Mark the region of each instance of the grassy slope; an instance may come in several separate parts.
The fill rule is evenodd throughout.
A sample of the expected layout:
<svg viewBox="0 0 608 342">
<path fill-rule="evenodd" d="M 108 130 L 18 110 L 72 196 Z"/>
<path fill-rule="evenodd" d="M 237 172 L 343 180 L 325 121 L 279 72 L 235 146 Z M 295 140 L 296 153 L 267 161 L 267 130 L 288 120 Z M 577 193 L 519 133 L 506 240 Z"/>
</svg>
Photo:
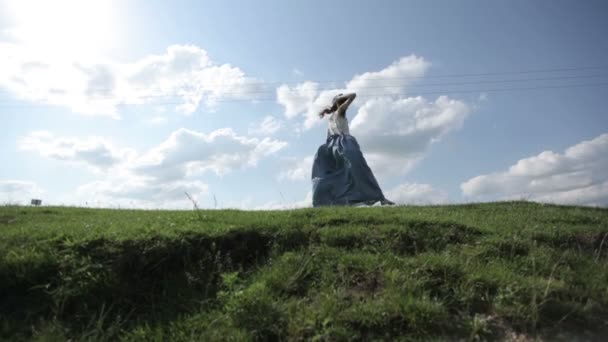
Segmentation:
<svg viewBox="0 0 608 342">
<path fill-rule="evenodd" d="M 209 211 L 147 211 L 41 207 L 0 207 L 0 339 L 76 340 L 199 340 L 237 339 L 280 340 L 415 339 L 488 339 L 522 337 L 600 339 L 608 324 L 608 210 L 509 202 L 472 205 L 380 208 L 326 208 L 275 212 Z"/>
</svg>

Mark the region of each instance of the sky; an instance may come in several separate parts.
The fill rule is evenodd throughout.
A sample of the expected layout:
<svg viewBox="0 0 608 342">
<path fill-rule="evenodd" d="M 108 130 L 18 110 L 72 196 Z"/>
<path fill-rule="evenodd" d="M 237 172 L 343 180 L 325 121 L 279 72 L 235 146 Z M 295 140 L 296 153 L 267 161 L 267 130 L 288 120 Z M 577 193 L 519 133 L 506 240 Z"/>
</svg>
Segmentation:
<svg viewBox="0 0 608 342">
<path fill-rule="evenodd" d="M 42 198 L 43 204 L 120 208 L 192 208 L 188 194 L 202 208 L 275 209 L 311 206 L 311 167 L 317 148 L 326 141 L 327 122 L 316 115 L 337 93 L 356 92 L 358 96 L 347 112 L 351 132 L 359 144 L 386 197 L 400 204 L 436 204 L 507 200 L 527 200 L 551 203 L 608 206 L 608 66 L 607 59 L 608 5 L 605 1 L 544 0 L 484 1 L 480 0 L 284 1 L 154 1 L 0 0 L 0 204 L 27 204 L 31 198 Z"/>
</svg>

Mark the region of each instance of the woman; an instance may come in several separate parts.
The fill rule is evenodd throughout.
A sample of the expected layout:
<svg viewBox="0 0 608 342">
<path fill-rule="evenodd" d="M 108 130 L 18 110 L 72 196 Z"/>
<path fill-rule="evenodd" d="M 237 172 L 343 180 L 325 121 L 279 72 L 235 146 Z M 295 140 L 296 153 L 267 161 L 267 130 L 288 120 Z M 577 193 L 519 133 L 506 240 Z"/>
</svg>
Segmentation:
<svg viewBox="0 0 608 342">
<path fill-rule="evenodd" d="M 363 156 L 357 141 L 349 132 L 348 121 L 346 117 L 346 110 L 356 97 L 355 93 L 345 95 L 340 94 L 333 98 L 331 106 L 325 108 L 318 114 L 322 118 L 326 115 L 330 115 L 327 140 L 325 144 L 321 145 L 315 155 L 312 170 L 313 196 L 313 206 L 364 204 L 372 204 L 379 201 L 383 204 L 395 204 L 385 198 L 372 172 Z"/>
</svg>

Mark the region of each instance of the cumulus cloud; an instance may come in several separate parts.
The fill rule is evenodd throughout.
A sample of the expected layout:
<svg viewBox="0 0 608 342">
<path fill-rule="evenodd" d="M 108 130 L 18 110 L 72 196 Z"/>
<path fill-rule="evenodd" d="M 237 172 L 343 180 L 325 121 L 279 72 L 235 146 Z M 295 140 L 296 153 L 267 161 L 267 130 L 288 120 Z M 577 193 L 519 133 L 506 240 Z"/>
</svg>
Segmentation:
<svg viewBox="0 0 608 342">
<path fill-rule="evenodd" d="M 212 61 L 205 50 L 193 45 L 171 45 L 163 54 L 147 56 L 131 63 L 122 63 L 114 61 L 69 58 L 54 55 L 52 51 L 40 51 L 28 46 L 13 42 L 0 42 L 0 86 L 14 94 L 17 98 L 37 103 L 66 106 L 78 113 L 119 117 L 117 107 L 124 104 L 151 104 L 166 103 L 175 104 L 177 109 L 186 114 L 192 113 L 202 104 L 212 109 L 219 101 L 226 99 L 255 99 L 263 85 L 247 75 L 240 68 L 227 64 L 217 64 Z"/>
<path fill-rule="evenodd" d="M 249 134 L 260 135 L 271 135 L 277 132 L 282 126 L 281 122 L 272 116 L 265 116 L 261 122 L 256 124 L 249 128 Z"/>
<path fill-rule="evenodd" d="M 115 147 L 109 139 L 100 137 L 58 137 L 47 131 L 32 132 L 19 140 L 19 148 L 25 151 L 34 151 L 47 158 L 84 164 L 98 170 L 106 170 L 112 167 L 118 167 L 135 171 L 139 174 L 160 179 L 178 180 L 184 177 L 209 171 L 222 175 L 237 168 L 255 166 L 260 159 L 275 153 L 287 146 L 286 142 L 266 137 L 262 139 L 238 135 L 230 128 L 219 129 L 207 134 L 182 128 L 171 133 L 168 139 L 139 156 L 133 149 Z"/>
<path fill-rule="evenodd" d="M 287 203 L 283 202 L 275 201 L 268 202 L 258 206 L 253 207 L 253 210 L 286 210 L 304 208 L 312 207 L 312 191 L 308 191 L 304 199 L 300 201 Z"/>
<path fill-rule="evenodd" d="M 277 90 L 278 103 L 285 107 L 285 115 L 290 118 L 301 116 L 303 120 L 303 128 L 308 129 L 324 122 L 318 118 L 318 111 L 329 104 L 334 96 L 339 93 L 356 92 L 358 96 L 354 105 L 358 105 L 358 110 L 350 125 L 351 132 L 358 140 L 373 171 L 385 176 L 405 173 L 423 158 L 430 145 L 441 140 L 447 133 L 459 129 L 471 111 L 471 106 L 462 101 L 443 96 L 431 100 L 420 97 L 402 97 L 403 92 L 423 76 L 432 64 L 420 56 L 411 55 L 403 57 L 379 71 L 367 72 L 356 75 L 341 87 L 320 89 L 319 84 L 309 81 L 293 87 L 283 84 Z M 306 165 L 301 164 L 281 173 L 280 179 L 303 179 L 302 174 Z"/>
<path fill-rule="evenodd" d="M 400 94 L 404 89 L 415 81 L 423 76 L 432 64 L 423 58 L 415 55 L 411 55 L 402 58 L 383 69 L 376 72 L 367 72 L 359 75 L 355 75 L 346 85 L 347 90 L 356 92 L 366 96 L 378 94 L 379 92 L 384 95 L 389 94 Z"/>
<path fill-rule="evenodd" d="M 285 107 L 285 116 L 288 118 L 292 118 L 312 107 L 314 101 L 318 93 L 318 83 L 316 82 L 307 81 L 292 87 L 284 84 L 278 87 L 276 91 L 277 102 Z"/>
<path fill-rule="evenodd" d="M 461 101 L 441 96 L 434 101 L 429 101 L 422 97 L 414 97 L 399 99 L 394 99 L 386 97 L 371 99 L 363 103 L 351 124 L 351 131 L 360 143 L 372 170 L 387 174 L 396 174 L 405 172 L 412 168 L 424 155 L 430 145 L 439 141 L 449 132 L 459 129 L 470 112 L 470 106 Z"/>
<path fill-rule="evenodd" d="M 20 146 L 23 150 L 36 151 L 41 155 L 52 159 L 85 165 L 97 171 L 105 170 L 103 179 L 82 186 L 77 190 L 81 196 L 92 197 L 99 202 L 127 205 L 134 204 L 145 207 L 173 207 L 177 203 L 187 203 L 184 193 L 187 192 L 195 198 L 208 192 L 208 185 L 200 179 L 208 171 L 220 176 L 239 168 L 255 167 L 258 161 L 275 153 L 287 146 L 286 142 L 269 138 L 255 138 L 239 135 L 229 128 L 219 129 L 207 134 L 182 128 L 172 132 L 166 140 L 142 153 L 129 149 L 115 147 L 108 139 L 97 137 L 58 137 L 48 132 L 32 132 L 20 140 Z"/>
<path fill-rule="evenodd" d="M 300 114 L 304 114 L 304 128 L 308 129 L 321 122 L 316 114 L 324 107 L 330 104 L 332 98 L 338 93 L 355 92 L 362 98 L 368 98 L 377 96 L 396 95 L 401 93 L 418 79 L 423 76 L 431 64 L 423 58 L 415 55 L 410 55 L 399 59 L 390 65 L 379 71 L 365 73 L 356 75 L 342 86 L 319 89 L 319 83 L 308 81 L 292 87 L 284 84 L 277 88 L 277 102 L 285 107 L 285 115 L 289 118 L 295 117 Z"/>
<path fill-rule="evenodd" d="M 448 133 L 460 129 L 471 110 L 470 106 L 462 101 L 457 100 L 444 96 L 440 96 L 434 101 L 430 101 L 422 97 L 414 97 L 395 99 L 388 97 L 373 98 L 365 101 L 350 124 L 350 130 L 359 143 L 367 161 L 374 173 L 384 177 L 402 174 L 413 168 L 424 156 L 432 144 L 439 142 Z M 312 165 L 312 155 L 301 159 L 287 160 L 288 168 L 279 174 L 279 180 L 304 180 L 309 179 Z"/>
<path fill-rule="evenodd" d="M 144 178 L 132 177 L 126 181 L 117 179 L 93 182 L 81 186 L 76 190 L 79 196 L 85 198 L 92 198 L 91 202 L 110 203 L 125 206 L 132 206 L 148 208 L 183 208 L 191 205 L 185 194 L 188 193 L 195 201 L 208 193 L 208 185 L 198 180 L 191 181 L 155 182 Z"/>
<path fill-rule="evenodd" d="M 19 140 L 18 144 L 20 149 L 26 151 L 36 152 L 45 157 L 58 160 L 84 164 L 96 170 L 106 170 L 118 164 L 133 158 L 135 153 L 132 149 L 119 148 L 115 146 L 107 139 L 99 137 L 88 137 L 84 138 L 72 137 L 56 137 L 52 133 L 45 131 L 37 131 L 29 134 Z"/>
<path fill-rule="evenodd" d="M 180 179 L 184 177 L 211 171 L 220 176 L 237 168 L 249 166 L 255 166 L 260 159 L 277 152 L 287 146 L 286 142 L 273 139 L 267 137 L 263 139 L 253 138 L 238 135 L 230 128 L 219 129 L 208 134 L 197 132 L 182 128 L 172 133 L 168 139 L 142 156 L 136 163 L 135 169 L 139 172 L 160 179 Z"/>
<path fill-rule="evenodd" d="M 385 196 L 392 201 L 398 204 L 416 204 L 420 205 L 435 204 L 443 204 L 448 202 L 448 197 L 446 192 L 436 189 L 428 184 L 406 183 L 399 185 L 385 193 Z"/>
<path fill-rule="evenodd" d="M 0 182 L 0 193 L 34 193 L 42 191 L 35 183 L 27 181 L 11 180 L 4 180 Z"/>
<path fill-rule="evenodd" d="M 36 183 L 28 181 L 14 180 L 2 180 L 0 183 L 0 200 L 4 203 L 12 203 L 16 202 L 21 203 L 27 203 L 25 202 L 32 198 L 37 198 L 41 196 L 44 192 Z"/>
<path fill-rule="evenodd" d="M 168 122 L 168 121 L 167 117 L 161 116 L 155 116 L 151 118 L 144 121 L 146 123 L 152 125 L 162 125 Z"/>
<path fill-rule="evenodd" d="M 313 160 L 313 156 L 308 156 L 303 158 L 297 159 L 293 158 L 288 160 L 289 168 L 280 172 L 279 176 L 279 180 L 300 181 L 309 180 L 310 182 L 312 169 Z"/>
<path fill-rule="evenodd" d="M 535 156 L 519 160 L 507 170 L 474 177 L 461 184 L 461 190 L 466 197 L 478 200 L 493 199 L 519 199 L 524 198 L 537 201 L 570 204 L 597 205 L 608 205 L 608 132 L 590 140 L 581 142 L 568 148 L 562 153 L 556 153 L 552 151 L 545 151 Z"/>
</svg>

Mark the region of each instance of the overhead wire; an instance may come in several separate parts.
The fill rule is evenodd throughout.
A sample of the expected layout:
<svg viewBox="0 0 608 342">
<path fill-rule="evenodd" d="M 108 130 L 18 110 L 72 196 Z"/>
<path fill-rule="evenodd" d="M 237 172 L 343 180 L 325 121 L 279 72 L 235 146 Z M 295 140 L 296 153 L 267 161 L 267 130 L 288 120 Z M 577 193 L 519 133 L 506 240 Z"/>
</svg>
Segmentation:
<svg viewBox="0 0 608 342">
<path fill-rule="evenodd" d="M 440 75 L 434 75 L 415 77 L 383 77 L 375 76 L 366 80 L 370 85 L 349 88 L 349 90 L 364 92 L 360 97 L 397 96 L 406 96 L 448 93 L 506 92 L 511 91 L 603 86 L 608 82 L 601 82 L 577 84 L 539 84 L 531 86 L 504 88 L 464 89 L 447 89 L 429 92 L 412 91 L 404 92 L 403 88 L 414 88 L 451 86 L 460 87 L 476 85 L 486 85 L 506 83 L 554 82 L 584 79 L 602 78 L 608 76 L 608 74 L 583 74 L 520 78 L 485 79 L 448 82 L 401 84 L 387 84 L 386 81 L 412 79 L 471 77 L 483 77 L 501 75 L 514 75 L 555 72 L 564 72 L 588 70 L 608 70 L 608 67 L 596 66 L 579 67 L 510 71 L 499 72 Z M 252 101 L 256 102 L 277 101 L 276 89 L 264 90 L 246 90 L 222 92 L 214 95 L 213 90 L 189 89 L 180 88 L 176 91 L 165 94 L 153 94 L 137 96 L 126 96 L 124 99 L 116 95 L 98 95 L 90 96 L 88 100 L 92 103 L 101 103 L 105 100 L 112 105 L 126 105 L 149 104 L 162 105 L 187 103 L 185 96 L 195 97 L 200 96 L 207 100 L 215 102 L 229 102 Z M 4 103 L 0 102 L 0 108 L 18 108 L 60 105 L 66 105 L 50 103 L 26 104 Z M 309 89 L 299 89 L 299 93 L 305 95 L 307 91 L 313 92 L 315 95 L 322 91 L 343 89 L 345 88 L 331 87 Z M 259 84 L 265 86 L 272 84 L 288 84 L 288 82 L 259 82 L 250 84 Z M 169 99 L 180 97 L 181 101 L 153 101 L 157 99 Z M 367 89 L 376 89 L 381 91 L 375 93 L 367 93 Z M 319 84 L 337 81 L 310 81 Z M 141 88 L 150 91 L 162 91 L 157 89 Z M 373 85 L 373 82 L 385 82 L 384 84 Z M 236 86 L 243 86 L 247 83 L 240 83 Z M 29 101 L 41 101 L 34 98 Z M 35 94 L 35 90 L 28 93 Z M 348 81 L 342 80 L 345 85 Z M 402 91 L 390 91 L 393 89 Z"/>
<path fill-rule="evenodd" d="M 437 86 L 454 85 L 458 86 L 463 85 L 477 85 L 482 84 L 505 83 L 530 82 L 544 81 L 567 80 L 589 78 L 608 77 L 608 74 L 597 74 L 595 75 L 576 75 L 538 78 L 512 79 L 484 80 L 478 81 L 454 82 L 429 83 L 405 84 L 390 84 L 363 86 L 348 88 L 355 91 L 359 90 L 385 88 L 397 88 L 409 86 L 422 87 Z M 219 95 L 226 96 L 252 95 L 263 94 L 268 94 L 275 93 L 275 89 L 272 90 L 244 91 L 223 92 Z M 133 98 L 139 99 L 160 98 L 180 96 L 186 94 L 176 94 L 171 94 L 134 96 Z M 328 87 L 326 88 L 304 89 L 299 90 L 300 93 L 309 91 L 316 92 L 327 90 L 341 89 L 334 87 Z M 97 99 L 118 99 L 118 96 L 114 95 L 94 95 L 90 98 Z M 31 91 L 30 93 L 35 93 L 35 91 Z"/>
<path fill-rule="evenodd" d="M 596 66 L 569 67 L 555 68 L 518 70 L 494 72 L 476 73 L 468 73 L 436 75 L 408 76 L 379 76 L 377 72 L 358 74 L 352 78 L 347 80 L 316 80 L 294 81 L 267 81 L 259 80 L 253 77 L 248 77 L 245 81 L 235 84 L 240 86 L 245 85 L 270 85 L 277 84 L 281 85 L 300 84 L 307 82 L 312 82 L 318 85 L 327 84 L 346 83 L 356 78 L 367 74 L 369 78 L 365 80 L 369 82 L 393 80 L 406 80 L 429 79 L 454 78 L 480 77 L 504 75 L 513 75 L 556 72 L 583 71 L 584 70 L 604 70 L 608 71 L 608 65 L 602 66 Z M 218 82 L 220 83 L 205 83 L 206 86 L 218 87 L 227 86 L 234 86 L 235 83 Z M 90 87 L 86 90 L 93 91 L 97 91 L 101 92 L 113 90 L 115 88 L 105 87 Z M 151 87 L 130 87 L 129 90 L 149 90 Z M 372 76 L 368 75 L 375 74 Z"/>
<path fill-rule="evenodd" d="M 601 87 L 608 86 L 608 82 L 603 82 L 580 84 L 546 86 L 526 87 L 496 88 L 491 88 L 468 90 L 446 90 L 427 92 L 402 92 L 386 93 L 364 94 L 358 96 L 358 98 L 387 97 L 390 96 L 411 96 L 453 94 L 465 94 L 501 92 L 511 92 L 531 90 L 554 89 L 576 88 L 593 87 Z M 271 98 L 261 98 L 231 99 L 220 98 L 212 100 L 214 103 L 237 102 L 273 102 L 277 99 L 273 97 Z M 0 104 L 0 108 L 23 108 L 36 107 L 59 106 L 65 106 L 65 104 Z M 183 100 L 181 101 L 156 102 L 146 103 L 152 105 L 180 105 L 185 103 Z M 115 104 L 116 106 L 133 105 L 142 104 L 140 103 L 130 103 L 120 102 Z"/>
</svg>

